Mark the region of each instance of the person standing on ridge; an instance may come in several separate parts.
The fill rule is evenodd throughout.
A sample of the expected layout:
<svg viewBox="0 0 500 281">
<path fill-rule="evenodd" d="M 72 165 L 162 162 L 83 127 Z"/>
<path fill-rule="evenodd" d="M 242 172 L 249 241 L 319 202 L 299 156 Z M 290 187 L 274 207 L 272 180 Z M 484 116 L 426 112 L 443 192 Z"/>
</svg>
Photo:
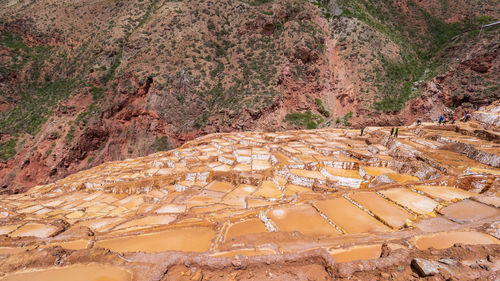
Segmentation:
<svg viewBox="0 0 500 281">
<path fill-rule="evenodd" d="M 422 124 L 422 120 L 420 117 L 417 121 L 417 126 L 420 126 Z"/>
<path fill-rule="evenodd" d="M 399 133 L 399 128 L 395 128 L 394 135 L 395 138 L 397 138 Z"/>
<path fill-rule="evenodd" d="M 440 126 L 442 124 L 444 120 L 444 116 L 442 115 L 441 115 L 438 122 Z"/>
<path fill-rule="evenodd" d="M 466 122 L 471 118 L 471 114 L 467 111 L 465 114 L 464 118 L 464 122 Z"/>
<path fill-rule="evenodd" d="M 390 135 L 391 136 L 393 136 L 394 132 L 394 128 L 395 127 L 391 128 Z"/>
<path fill-rule="evenodd" d="M 361 128 L 361 132 L 360 136 L 363 136 L 364 128 L 365 127 Z"/>
</svg>

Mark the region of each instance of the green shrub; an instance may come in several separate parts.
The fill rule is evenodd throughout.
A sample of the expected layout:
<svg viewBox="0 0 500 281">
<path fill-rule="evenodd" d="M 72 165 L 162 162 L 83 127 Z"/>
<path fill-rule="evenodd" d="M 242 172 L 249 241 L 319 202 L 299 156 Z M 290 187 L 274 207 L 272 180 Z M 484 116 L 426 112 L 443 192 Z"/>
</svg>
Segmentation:
<svg viewBox="0 0 500 281">
<path fill-rule="evenodd" d="M 353 112 L 351 110 L 350 112 L 346 114 L 343 118 L 343 123 L 345 126 L 349 126 L 353 125 L 349 122 L 349 119 L 353 116 Z"/>
<path fill-rule="evenodd" d="M 156 136 L 155 140 L 152 145 L 151 147 L 154 152 L 159 151 L 165 151 L 169 150 L 173 148 L 173 146 L 168 138 L 165 136 L 160 137 Z"/>
<path fill-rule="evenodd" d="M 291 113 L 286 115 L 285 120 L 292 124 L 307 128 L 308 129 L 316 129 L 320 123 L 324 121 L 322 117 L 318 115 L 310 113 L 312 111 L 308 111 L 304 113 L 297 112 Z"/>
<path fill-rule="evenodd" d="M 10 140 L 0 143 L 0 159 L 5 160 L 7 160 L 16 155 L 16 147 L 17 139 L 13 138 L 10 139 Z"/>
</svg>

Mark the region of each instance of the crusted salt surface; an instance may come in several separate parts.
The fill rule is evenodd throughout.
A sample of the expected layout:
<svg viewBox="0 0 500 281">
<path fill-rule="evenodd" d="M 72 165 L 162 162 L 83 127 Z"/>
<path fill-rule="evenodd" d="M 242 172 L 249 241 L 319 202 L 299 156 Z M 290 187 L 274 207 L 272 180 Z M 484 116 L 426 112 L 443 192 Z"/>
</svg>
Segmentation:
<svg viewBox="0 0 500 281">
<path fill-rule="evenodd" d="M 279 231 L 277 229 L 270 220 L 271 219 L 267 218 L 264 212 L 260 211 L 259 214 L 259 219 L 265 224 L 266 228 L 269 232 L 275 232 Z"/>
<path fill-rule="evenodd" d="M 119 251 L 211 251 L 224 253 L 216 256 L 254 254 L 260 251 L 246 250 L 247 239 L 251 238 L 261 245 L 276 244 L 269 234 L 249 236 L 260 232 L 289 232 L 279 237 L 295 236 L 297 231 L 321 244 L 325 237 L 342 234 L 349 243 L 377 239 L 391 231 L 398 232 L 397 237 L 402 240 L 419 232 L 428 232 L 430 228 L 420 227 L 417 223 L 430 221 L 429 217 L 436 216 L 443 221 L 446 216 L 462 223 L 441 225 L 442 229 L 474 227 L 470 218 L 477 218 L 474 223 L 489 223 L 497 218 L 492 208 L 498 203 L 496 182 L 499 175 L 498 169 L 481 165 L 461 168 L 450 177 L 447 172 L 455 169 L 452 164 L 468 165 L 475 162 L 460 163 L 463 155 L 448 154 L 437 147 L 435 140 L 420 137 L 426 133 L 425 128 L 417 135 L 408 132 L 403 146 L 388 138 L 381 144 L 375 142 L 389 130 L 374 128 L 370 146 L 358 138 L 359 132 L 329 129 L 316 131 L 297 131 L 286 133 L 244 133 L 210 135 L 185 144 L 182 148 L 145 157 L 118 162 L 110 162 L 47 185 L 35 187 L 25 194 L 0 195 L 0 216 L 9 228 L 0 228 L 0 233 L 19 236 L 22 241 L 5 237 L 12 244 L 28 242 L 38 247 L 41 242 L 20 232 L 26 224 L 40 223 L 39 236 L 56 235 L 45 230 L 63 221 L 71 236 L 72 228 L 87 227 L 93 231 L 97 246 Z M 474 144 L 493 154 L 497 145 L 468 136 L 460 141 Z M 401 153 L 412 147 L 425 149 L 421 158 L 407 161 L 417 151 L 412 151 L 402 160 Z M 292 249 L 308 250 L 313 246 L 298 240 L 284 242 Z M 452 202 L 473 197 L 479 202 L 467 203 L 470 208 L 460 208 Z M 228 237 L 242 237 L 242 245 L 236 246 L 223 235 L 229 233 Z M 479 196 L 475 193 L 458 189 L 463 185 L 484 193 Z M 198 241 L 199 236 L 203 236 L 200 246 L 193 248 L 190 244 Z M 493 225 L 482 232 L 499 233 Z M 470 210 L 489 211 L 476 217 Z M 416 174 L 428 187 L 420 186 Z M 399 230 L 413 224 L 415 228 L 408 227 L 403 233 Z M 388 177 L 391 181 L 383 182 L 380 177 Z M 173 233 L 177 242 L 169 241 Z M 474 207 L 484 203 L 489 207 Z"/>
</svg>

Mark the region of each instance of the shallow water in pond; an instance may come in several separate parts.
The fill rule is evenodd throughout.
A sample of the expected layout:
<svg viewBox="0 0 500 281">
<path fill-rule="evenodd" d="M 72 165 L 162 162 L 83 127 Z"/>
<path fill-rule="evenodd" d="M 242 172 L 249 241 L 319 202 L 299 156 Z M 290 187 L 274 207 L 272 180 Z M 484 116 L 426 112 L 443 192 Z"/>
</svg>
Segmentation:
<svg viewBox="0 0 500 281">
<path fill-rule="evenodd" d="M 414 239 L 414 243 L 417 248 L 421 250 L 425 250 L 429 248 L 441 249 L 445 249 L 451 247 L 457 243 L 473 245 L 480 244 L 500 244 L 500 241 L 486 234 L 478 232 L 443 232 L 439 233 L 430 235 L 419 236 Z"/>
<path fill-rule="evenodd" d="M 395 228 L 400 228 L 406 223 L 407 219 L 413 219 L 415 216 L 411 214 L 402 208 L 381 197 L 374 192 L 359 192 L 350 195 L 350 198 L 359 204 L 363 206 L 369 210 L 374 214 L 391 226 Z"/>
<path fill-rule="evenodd" d="M 334 249 L 330 250 L 330 254 L 331 254 L 337 263 L 347 262 L 364 259 L 375 259 L 380 257 L 381 251 L 381 244 L 375 245 L 369 245 L 357 246 L 345 249 Z"/>
<path fill-rule="evenodd" d="M 439 198 L 439 199 L 447 201 L 451 201 L 457 199 L 463 199 L 471 197 L 477 195 L 474 193 L 470 192 L 456 188 L 445 186 L 415 186 L 416 189 L 421 191 L 435 198 Z"/>
<path fill-rule="evenodd" d="M 441 213 L 450 218 L 456 220 L 463 222 L 464 221 L 475 221 L 486 218 L 496 216 L 500 219 L 500 211 L 496 208 L 485 205 L 484 204 L 469 200 L 464 200 L 441 209 Z"/>
<path fill-rule="evenodd" d="M 496 196 L 481 196 L 477 197 L 477 200 L 485 204 L 497 207 L 498 208 L 500 208 L 500 197 Z"/>
<path fill-rule="evenodd" d="M 20 226 L 18 225 L 7 225 L 3 226 L 0 226 L 0 235 L 2 235 L 7 234 L 15 230 Z"/>
<path fill-rule="evenodd" d="M 289 232 L 298 231 L 305 235 L 312 236 L 339 235 L 335 228 L 328 223 L 311 205 L 307 204 L 284 208 L 279 208 L 268 211 L 268 217 L 273 221 L 280 231 L 285 232 Z"/>
<path fill-rule="evenodd" d="M 78 265 L 66 267 L 56 267 L 33 271 L 9 274 L 0 279 L 2 281 L 24 281 L 28 280 L 39 281 L 69 281 L 67 280 L 76 281 L 131 281 L 132 277 L 129 272 L 117 267 L 98 264 L 87 264 L 85 265 Z"/>
<path fill-rule="evenodd" d="M 318 201 L 313 204 L 323 213 L 327 215 L 334 223 L 348 233 L 358 233 L 375 231 L 387 231 L 389 228 L 344 198 L 335 198 L 330 200 Z"/>
<path fill-rule="evenodd" d="M 429 198 L 411 191 L 407 189 L 401 188 L 392 189 L 380 191 L 385 196 L 401 205 L 406 207 L 417 213 L 424 214 L 431 213 L 438 204 L 437 202 Z"/>
<path fill-rule="evenodd" d="M 113 251 L 124 252 L 149 252 L 147 253 L 170 251 L 199 252 L 207 251 L 210 248 L 211 242 L 215 235 L 214 228 L 199 226 L 201 227 L 194 227 L 174 228 L 166 230 L 160 232 L 130 236 L 107 239 L 98 241 L 95 243 L 95 247 L 100 247 L 107 248 Z"/>
<path fill-rule="evenodd" d="M 225 242 L 226 241 L 234 237 L 250 234 L 256 233 L 267 232 L 267 230 L 264 224 L 260 219 L 254 218 L 235 223 L 231 224 L 228 228 L 224 237 Z"/>
<path fill-rule="evenodd" d="M 269 249 L 237 249 L 239 250 L 235 250 L 229 251 L 216 253 L 211 255 L 213 257 L 233 257 L 239 255 L 248 256 L 269 255 L 276 254 L 275 250 Z"/>
<path fill-rule="evenodd" d="M 58 228 L 54 226 L 50 225 L 46 225 L 37 223 L 28 223 L 10 234 L 9 236 L 14 237 L 18 237 L 33 236 L 41 238 L 46 238 L 56 232 Z"/>
<path fill-rule="evenodd" d="M 168 224 L 173 221 L 177 217 L 170 215 L 159 215 L 155 216 L 149 216 L 129 221 L 115 227 L 116 230 L 121 229 L 123 229 L 135 226 L 142 226 L 161 225 Z"/>
<path fill-rule="evenodd" d="M 81 239 L 79 240 L 69 241 L 55 242 L 44 245 L 41 247 L 50 247 L 59 246 L 66 249 L 74 250 L 78 250 L 87 248 L 89 243 L 89 240 Z"/>
</svg>

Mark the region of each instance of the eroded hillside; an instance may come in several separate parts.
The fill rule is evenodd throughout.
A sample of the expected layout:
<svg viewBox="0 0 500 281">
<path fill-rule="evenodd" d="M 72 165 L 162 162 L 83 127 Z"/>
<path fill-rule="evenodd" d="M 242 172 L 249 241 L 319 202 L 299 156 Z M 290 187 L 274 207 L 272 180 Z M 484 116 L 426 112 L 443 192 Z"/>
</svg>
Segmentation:
<svg viewBox="0 0 500 281">
<path fill-rule="evenodd" d="M 2 0 L 0 15 L 0 185 L 5 189 L 20 191 L 111 160 L 119 160 L 177 147 L 186 141 L 207 133 L 252 130 L 274 131 L 304 128 L 401 124 L 411 123 L 419 117 L 434 118 L 449 108 L 457 109 L 457 115 L 499 99 L 499 37 L 498 28 L 485 29 L 479 34 L 478 25 L 498 19 L 499 6 L 495 1 L 482 1 L 480 5 L 472 1 L 374 1 L 356 0 L 311 2 L 295 0 L 217 1 L 194 0 L 184 1 L 93 1 L 83 0 L 70 2 L 57 0 L 30 1 Z"/>
</svg>

